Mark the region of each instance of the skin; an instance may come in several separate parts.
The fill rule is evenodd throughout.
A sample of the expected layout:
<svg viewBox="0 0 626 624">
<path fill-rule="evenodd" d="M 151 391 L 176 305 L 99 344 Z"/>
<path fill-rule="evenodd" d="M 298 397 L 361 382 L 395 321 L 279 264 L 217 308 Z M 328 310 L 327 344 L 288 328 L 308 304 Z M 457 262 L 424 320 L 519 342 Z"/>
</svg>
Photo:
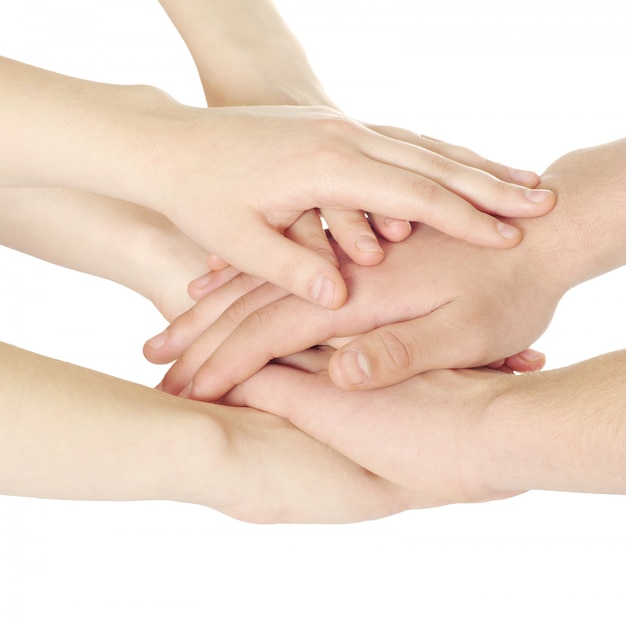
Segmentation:
<svg viewBox="0 0 626 624">
<path fill-rule="evenodd" d="M 0 424 L 0 490 L 1 494 L 44 498 L 94 500 L 170 500 L 208 506 L 240 520 L 262 523 L 287 522 L 349 522 L 392 514 L 412 505 L 410 493 L 376 476 L 318 442 L 279 417 L 248 408 L 234 408 L 182 400 L 148 388 L 28 352 L 0 343 L 0 398 L 2 405 Z"/>
<path fill-rule="evenodd" d="M 206 271 L 206 254 L 200 246 L 186 236 L 162 215 L 140 206 L 112 198 L 70 189 L 42 188 L 0 188 L 0 244 L 56 264 L 116 282 L 137 292 L 152 302 L 166 319 L 172 320 L 190 308 L 194 302 L 188 293 L 187 283 Z"/>
<path fill-rule="evenodd" d="M 626 237 L 625 201 L 626 139 L 568 154 L 549 167 L 542 180 L 559 195 L 556 208 L 547 216 L 525 222 L 525 240 L 513 250 L 504 251 L 474 247 L 422 226 L 403 243 L 388 247 L 386 262 L 376 267 L 358 267 L 347 261 L 340 266 L 350 287 L 350 299 L 341 311 L 321 311 L 266 284 L 250 290 L 243 277 L 238 287 L 241 298 L 219 316 L 221 295 L 213 293 L 168 328 L 155 344 L 148 343 L 144 353 L 155 362 L 179 358 L 163 380 L 163 389 L 195 398 L 216 398 L 275 358 L 336 338 L 365 334 L 345 343 L 329 361 L 329 376 L 337 386 L 347 389 L 387 386 L 429 369 L 481 366 L 511 355 L 530 345 L 545 330 L 562 295 L 575 285 L 626 263 L 623 241 Z M 218 314 L 210 309 L 216 299 Z"/>
<path fill-rule="evenodd" d="M 339 106 L 331 100 L 313 70 L 300 43 L 287 26 L 270 0 L 161 0 L 161 4 L 179 31 L 194 59 L 209 106 L 293 105 L 298 106 L 324 106 L 340 112 Z M 379 263 L 383 256 L 383 251 L 372 231 L 389 241 L 402 241 L 410 232 L 410 222 L 391 218 L 369 211 L 366 219 L 361 211 L 343 211 L 323 207 L 321 213 L 341 248 L 358 264 L 369 266 Z M 465 148 L 448 144 L 401 128 L 369 124 L 362 124 L 378 134 L 420 147 L 451 160 L 486 172 L 506 182 L 511 182 L 533 188 L 539 183 L 539 176 L 532 172 L 515 169 L 488 160 Z M 209 261 L 212 269 L 222 269 L 227 263 L 215 256 Z M 311 236 L 318 230 L 311 224 Z"/>
<path fill-rule="evenodd" d="M 314 437 L 377 474 L 413 492 L 421 501 L 437 504 L 493 500 L 535 489 L 580 492 L 626 494 L 622 460 L 626 449 L 626 429 L 623 416 L 626 411 L 626 351 L 614 352 L 567 368 L 518 376 L 486 369 L 430 371 L 402 382 L 391 388 L 346 392 L 331 384 L 326 369 L 328 353 L 318 351 L 290 357 L 280 365 L 269 366 L 229 394 L 230 402 L 251 405 L 279 414 Z"/>
<path fill-rule="evenodd" d="M 411 493 L 381 479 L 313 439 L 279 417 L 248 408 L 237 408 L 181 400 L 157 391 L 0 343 L 0 494 L 80 500 L 170 500 L 209 506 L 240 520 L 252 522 L 351 522 L 394 514 L 413 505 Z M 191 301 L 184 287 L 189 277 L 204 270 L 204 252 L 162 216 L 136 205 L 96 195 L 61 189 L 0 189 L 0 236 L 4 244 L 58 264 L 111 279 L 150 298 L 167 319 L 188 307 Z"/>
</svg>

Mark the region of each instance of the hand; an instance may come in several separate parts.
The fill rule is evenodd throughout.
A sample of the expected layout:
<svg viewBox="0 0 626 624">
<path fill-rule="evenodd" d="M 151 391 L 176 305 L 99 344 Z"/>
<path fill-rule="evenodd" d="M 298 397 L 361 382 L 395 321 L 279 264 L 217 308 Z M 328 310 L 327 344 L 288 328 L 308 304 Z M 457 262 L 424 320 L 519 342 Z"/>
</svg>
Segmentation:
<svg viewBox="0 0 626 624">
<path fill-rule="evenodd" d="M 398 244 L 383 243 L 387 257 L 384 263 L 373 267 L 360 267 L 339 252 L 341 271 L 350 287 L 349 301 L 339 310 L 328 312 L 267 283 L 245 294 L 253 284 L 248 276 L 241 275 L 203 299 L 186 314 L 175 321 L 160 338 L 162 345 L 148 342 L 144 352 L 150 361 L 161 362 L 179 358 L 164 378 L 161 388 L 172 393 L 205 400 L 215 399 L 260 369 L 270 360 L 330 341 L 341 349 L 330 359 L 330 378 L 338 385 L 347 385 L 342 374 L 342 365 L 354 370 L 354 346 L 376 341 L 376 333 L 349 341 L 355 336 L 376 329 L 386 337 L 406 325 L 405 334 L 421 347 L 421 351 L 398 348 L 377 353 L 380 370 L 376 374 L 397 375 L 396 381 L 433 368 L 478 366 L 511 356 L 526 348 L 547 326 L 560 295 L 549 288 L 537 285 L 543 269 L 531 262 L 521 250 L 496 250 L 477 247 L 449 237 L 422 225 L 405 241 Z M 408 363 L 399 358 L 403 356 L 414 356 Z"/>
<path fill-rule="evenodd" d="M 346 300 L 345 286 L 338 272 L 320 257 L 286 239 L 282 234 L 304 212 L 313 208 L 366 211 L 398 219 L 424 221 L 452 235 L 483 245 L 506 248 L 519 242 L 519 232 L 479 210 L 506 215 L 535 216 L 552 208 L 553 193 L 506 184 L 483 172 L 452 161 L 417 146 L 380 135 L 330 109 L 278 106 L 203 110 L 184 108 L 170 114 L 177 121 L 162 142 L 154 135 L 155 143 L 168 147 L 164 171 L 158 171 L 147 205 L 160 207 L 180 228 L 209 250 L 244 272 L 262 277 L 306 299 L 334 309 Z M 339 242 L 351 250 L 358 247 L 364 224 L 361 220 L 352 246 L 345 242 L 344 231 L 338 233 Z"/>
<path fill-rule="evenodd" d="M 451 503 L 491 500 L 533 490 L 625 494 L 623 461 L 626 438 L 623 423 L 626 406 L 626 351 L 611 353 L 562 369 L 519 376 L 488 370 L 444 370 L 427 372 L 388 388 L 347 393 L 333 386 L 326 373 L 327 355 L 320 351 L 288 357 L 284 363 L 293 367 L 270 365 L 236 389 L 227 398 L 236 405 L 243 403 L 284 416 L 289 422 L 381 477 L 413 493 L 409 504 L 414 507 Z"/>
<path fill-rule="evenodd" d="M 170 500 L 205 505 L 239 519 L 254 522 L 350 522 L 376 518 L 401 511 L 412 505 L 409 493 L 366 470 L 300 431 L 283 418 L 252 409 L 185 401 L 151 389 L 0 343 L 0 494 L 76 500 Z"/>
<path fill-rule="evenodd" d="M 514 381 L 511 375 L 491 370 L 446 370 L 429 372 L 405 381 L 391 388 L 348 393 L 333 386 L 326 372 L 328 355 L 325 348 L 287 358 L 282 365 L 270 365 L 227 395 L 226 400 L 236 405 L 248 405 L 280 415 L 297 427 L 382 478 L 412 493 L 410 504 L 415 508 L 498 499 L 521 493 L 516 490 L 503 490 L 492 486 L 494 450 L 487 445 L 485 434 L 496 398 Z"/>
<path fill-rule="evenodd" d="M 511 355 L 531 343 L 545 328 L 561 295 L 577 284 L 626 263 L 624 241 L 626 230 L 623 207 L 625 199 L 626 141 L 617 142 L 574 152 L 556 161 L 542 177 L 559 195 L 558 205 L 548 216 L 526 222 L 526 237 L 521 245 L 505 254 L 494 250 L 479 249 L 448 239 L 426 228 L 412 236 L 418 257 L 401 261 L 392 270 L 392 260 L 363 272 L 348 263 L 349 279 L 357 279 L 355 295 L 341 315 L 310 312 L 291 299 L 277 300 L 286 294 L 260 289 L 246 296 L 245 278 L 232 287 L 242 298 L 175 365 L 165 379 L 165 387 L 179 393 L 209 355 L 212 359 L 195 374 L 193 392 L 200 396 L 222 393 L 270 359 L 321 342 L 332 336 L 352 336 L 377 326 L 381 327 L 343 347 L 331 359 L 329 372 L 333 382 L 345 388 L 369 388 L 390 385 L 419 372 L 437 367 L 476 366 Z M 177 321 L 168 331 L 159 350 L 146 349 L 150 360 L 163 362 L 178 358 L 207 326 L 219 318 L 221 295 L 216 292 L 190 315 Z M 203 315 L 213 300 L 218 302 L 214 314 Z M 390 281 L 386 270 L 399 274 Z M 290 330 L 290 324 L 298 322 L 297 332 Z M 409 253 L 393 247 L 393 254 Z M 356 374 L 355 384 L 349 374 Z"/>
</svg>

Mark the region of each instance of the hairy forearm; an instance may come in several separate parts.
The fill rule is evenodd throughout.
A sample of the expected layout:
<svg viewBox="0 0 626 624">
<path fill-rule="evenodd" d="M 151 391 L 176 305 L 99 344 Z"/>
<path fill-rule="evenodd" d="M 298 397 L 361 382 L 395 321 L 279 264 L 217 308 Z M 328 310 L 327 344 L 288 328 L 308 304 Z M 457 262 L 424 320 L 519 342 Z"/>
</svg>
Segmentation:
<svg viewBox="0 0 626 624">
<path fill-rule="evenodd" d="M 159 0 L 183 38 L 194 59 L 202 81 L 208 104 L 217 106 L 232 105 L 292 104 L 297 105 L 333 105 L 310 66 L 303 49 L 270 0 Z"/>
<path fill-rule="evenodd" d="M 504 391 L 496 400 L 485 423 L 490 441 L 486 448 L 497 449 L 491 457 L 491 473 L 496 490 L 506 491 L 531 489 L 626 494 L 626 351 L 618 351 L 562 369 L 509 378 Z"/>
</svg>

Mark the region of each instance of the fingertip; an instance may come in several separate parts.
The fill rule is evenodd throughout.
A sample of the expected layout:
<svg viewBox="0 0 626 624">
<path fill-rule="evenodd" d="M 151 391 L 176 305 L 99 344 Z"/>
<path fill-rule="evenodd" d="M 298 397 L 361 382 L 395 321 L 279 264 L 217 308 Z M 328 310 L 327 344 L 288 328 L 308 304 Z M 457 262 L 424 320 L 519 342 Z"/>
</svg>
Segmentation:
<svg viewBox="0 0 626 624">
<path fill-rule="evenodd" d="M 411 233 L 412 229 L 411 222 L 404 220 L 384 218 L 382 226 L 378 231 L 378 233 L 390 242 L 400 242 L 406 239 Z"/>
<path fill-rule="evenodd" d="M 546 189 L 525 189 L 524 194 L 533 207 L 535 214 L 542 215 L 550 211 L 556 203 L 556 195 L 552 190 Z"/>
<path fill-rule="evenodd" d="M 497 231 L 500 237 L 499 246 L 510 247 L 517 245 L 521 241 L 522 233 L 520 229 L 508 223 L 496 219 L 495 223 Z"/>
<path fill-rule="evenodd" d="M 331 277 L 327 274 L 319 274 L 312 279 L 309 289 L 309 300 L 323 307 L 333 310 L 340 308 L 345 302 L 347 298 L 347 291 L 345 283 L 338 271 L 335 271 L 336 275 Z"/>
<path fill-rule="evenodd" d="M 343 350 L 338 350 L 331 358 L 328 365 L 328 371 L 329 377 L 334 384 L 343 389 L 360 389 L 371 380 L 371 366 L 368 358 L 362 351 L 347 348 Z"/>
<path fill-rule="evenodd" d="M 219 256 L 212 253 L 207 256 L 207 266 L 213 271 L 218 271 L 228 267 L 230 264 Z"/>
<path fill-rule="evenodd" d="M 510 179 L 515 182 L 523 185 L 530 188 L 535 188 L 539 184 L 540 180 L 540 176 L 536 173 L 532 171 L 513 168 L 509 168 Z"/>
<path fill-rule="evenodd" d="M 158 364 L 165 363 L 169 361 L 168 355 L 163 350 L 167 343 L 168 339 L 168 330 L 166 330 L 161 333 L 153 337 L 144 343 L 143 352 L 144 357 L 150 362 Z"/>
</svg>

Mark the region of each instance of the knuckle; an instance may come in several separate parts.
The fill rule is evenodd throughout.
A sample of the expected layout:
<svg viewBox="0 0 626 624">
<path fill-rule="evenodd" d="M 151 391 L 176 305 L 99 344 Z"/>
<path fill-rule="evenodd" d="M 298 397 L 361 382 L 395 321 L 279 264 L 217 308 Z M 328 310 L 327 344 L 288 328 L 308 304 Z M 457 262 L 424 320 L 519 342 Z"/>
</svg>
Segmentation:
<svg viewBox="0 0 626 624">
<path fill-rule="evenodd" d="M 406 373 L 412 371 L 414 367 L 414 363 L 419 360 L 419 345 L 414 339 L 408 347 L 403 336 L 398 334 L 391 329 L 385 328 L 379 331 L 379 339 L 380 347 L 379 352 L 382 358 L 385 367 L 388 371 L 400 373 L 406 376 Z"/>
<path fill-rule="evenodd" d="M 428 216 L 435 212 L 439 205 L 443 200 L 443 189 L 437 183 L 432 180 L 417 176 L 412 180 L 412 193 L 417 199 L 422 214 L 428 219 Z"/>
<path fill-rule="evenodd" d="M 437 153 L 433 152 L 430 159 L 430 167 L 433 175 L 432 176 L 435 180 L 443 181 L 451 179 L 458 171 L 458 164 L 454 161 Z"/>
</svg>

